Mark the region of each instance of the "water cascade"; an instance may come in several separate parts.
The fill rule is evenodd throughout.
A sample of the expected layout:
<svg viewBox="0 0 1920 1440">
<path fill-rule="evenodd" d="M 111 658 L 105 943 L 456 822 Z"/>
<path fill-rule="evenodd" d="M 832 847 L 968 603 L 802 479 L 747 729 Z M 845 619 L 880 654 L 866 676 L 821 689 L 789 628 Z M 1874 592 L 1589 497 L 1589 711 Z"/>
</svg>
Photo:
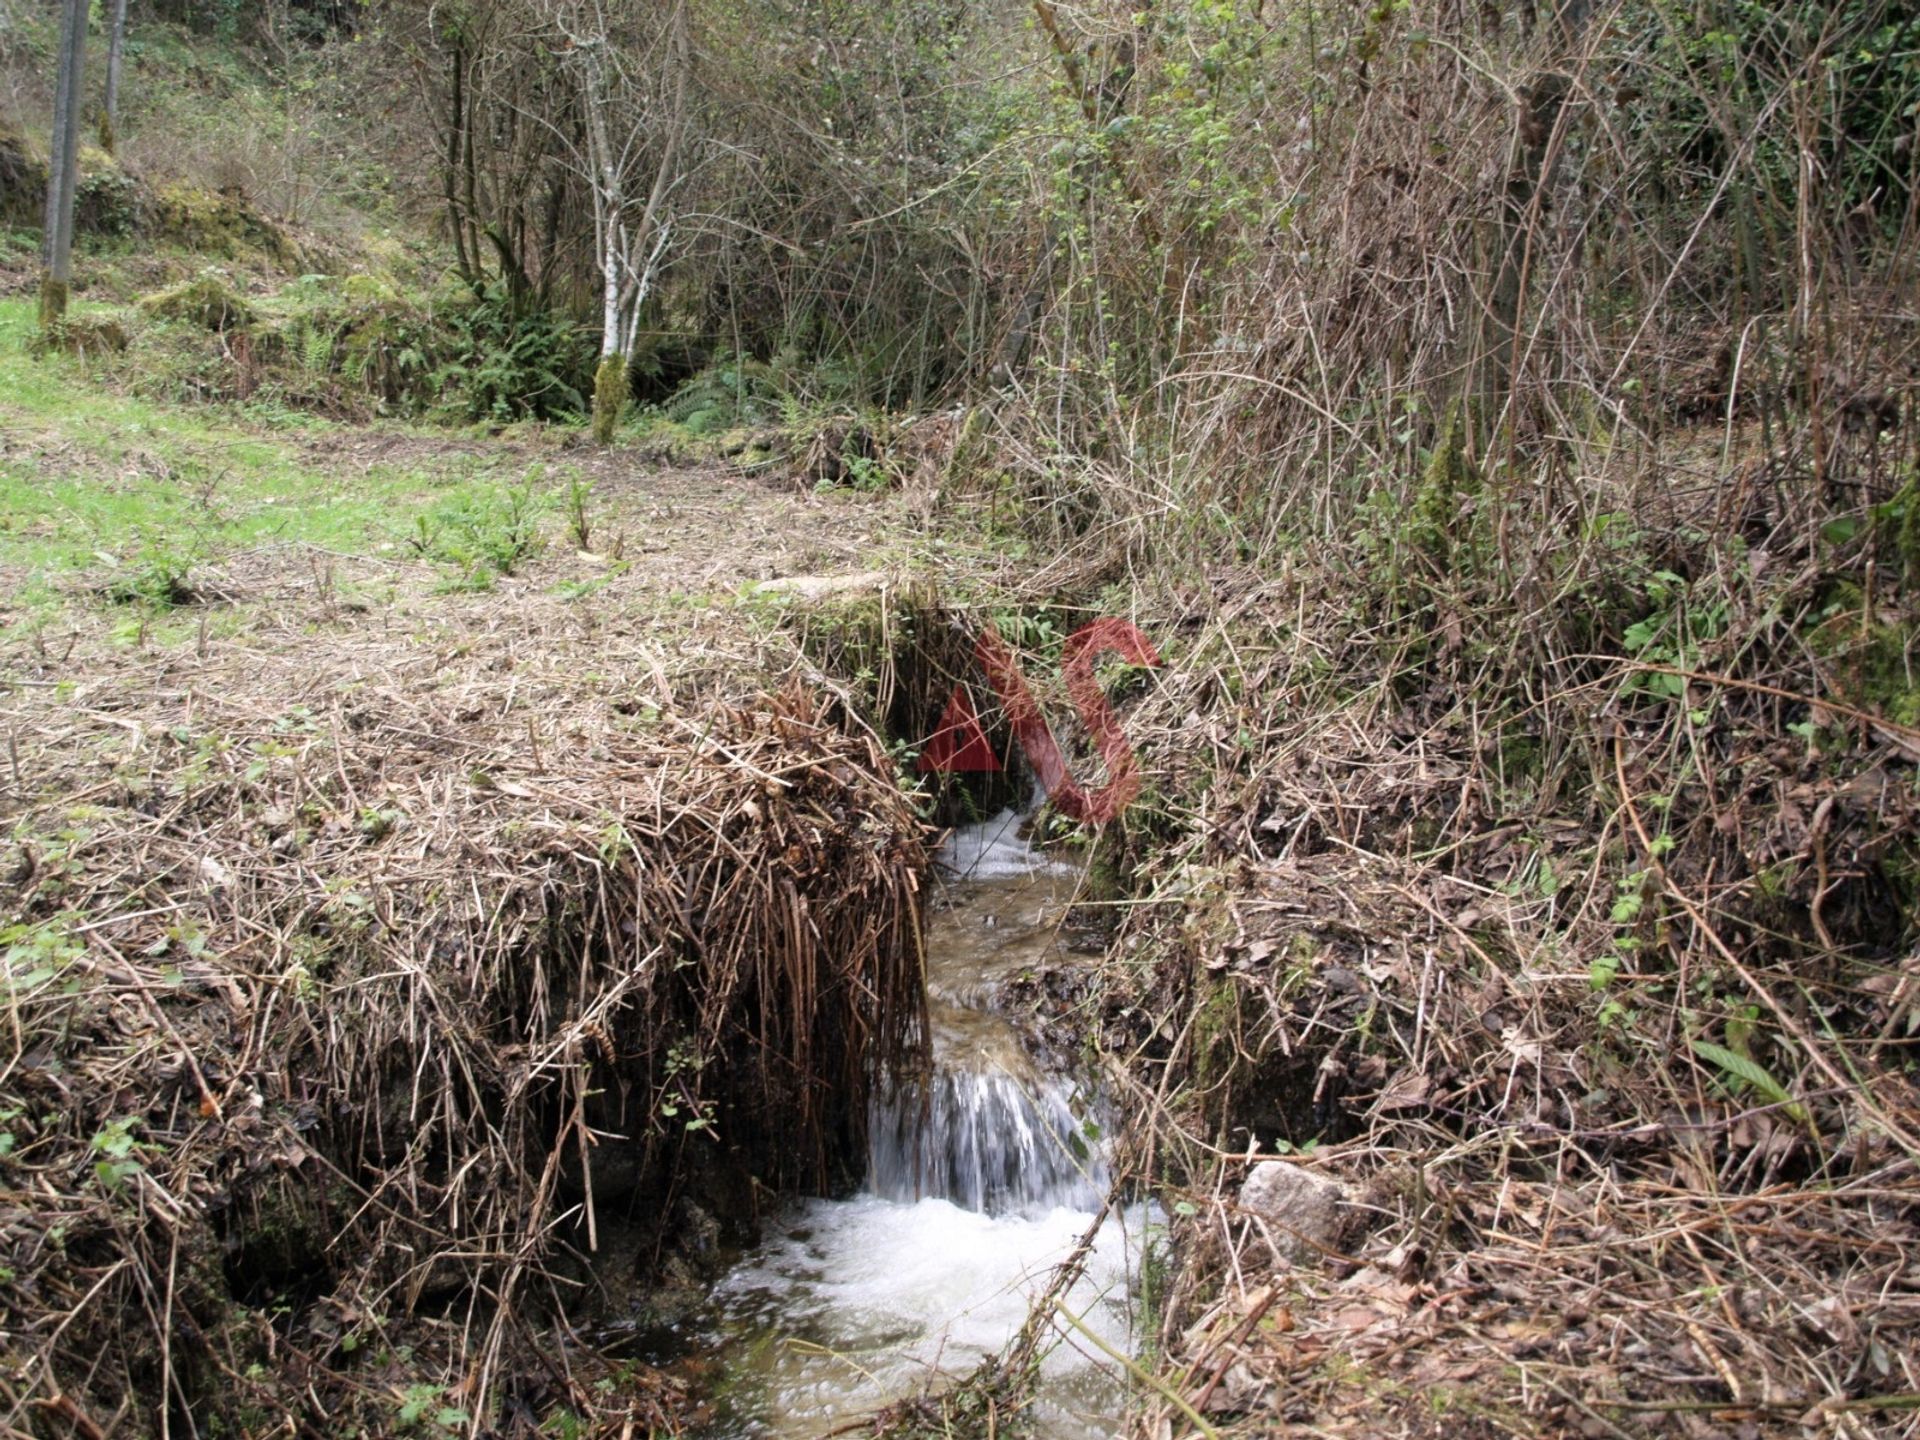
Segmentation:
<svg viewBox="0 0 1920 1440">
<path fill-rule="evenodd" d="M 955 834 L 940 854 L 945 904 L 928 923 L 928 987 L 933 1027 L 932 1072 L 876 1098 L 870 1122 L 870 1168 L 866 1189 L 848 1200 L 809 1202 L 792 1209 L 717 1287 L 710 1324 L 729 1373 L 706 1440 L 813 1440 L 888 1402 L 967 1371 L 1006 1344 L 1025 1322 L 1031 1302 L 1092 1222 L 1109 1186 L 1099 1106 L 1067 1076 L 1046 1070 L 994 1007 L 1005 980 L 1047 957 L 1077 873 L 1034 852 L 1019 835 L 1021 816 L 1009 812 Z M 1093 1440 L 1113 1434 L 1124 1395 L 1109 1358 L 1070 1330 L 1043 1361 L 1038 1432 L 1052 1440 Z M 1136 1209 L 1108 1220 L 1066 1305 L 1081 1324 L 1121 1352 L 1132 1346 L 1130 1298 L 1146 1216 Z"/>
</svg>

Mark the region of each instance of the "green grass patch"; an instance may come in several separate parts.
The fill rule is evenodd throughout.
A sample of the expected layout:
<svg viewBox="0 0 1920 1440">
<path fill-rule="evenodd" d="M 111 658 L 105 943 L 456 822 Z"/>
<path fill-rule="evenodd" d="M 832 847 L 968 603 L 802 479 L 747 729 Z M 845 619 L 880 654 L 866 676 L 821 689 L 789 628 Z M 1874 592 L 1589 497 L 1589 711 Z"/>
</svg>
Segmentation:
<svg viewBox="0 0 1920 1440">
<path fill-rule="evenodd" d="M 473 478 L 453 458 L 446 467 L 329 465 L 305 452 L 292 435 L 262 434 L 228 411 L 167 406 L 110 388 L 97 368 L 65 356 L 32 357 L 27 350 L 36 326 L 31 300 L 0 300 L 0 423 L 12 440 L 0 463 L 0 565 L 27 574 L 17 598 L 31 605 L 50 602 L 76 572 L 84 572 L 105 597 L 160 602 L 184 590 L 190 568 L 230 553 L 275 543 L 303 542 L 348 554 L 402 546 L 412 533 L 412 517 L 441 501 L 450 482 Z M 477 524 L 476 549 L 505 530 L 504 544 L 526 538 L 506 522 L 495 528 Z"/>
</svg>

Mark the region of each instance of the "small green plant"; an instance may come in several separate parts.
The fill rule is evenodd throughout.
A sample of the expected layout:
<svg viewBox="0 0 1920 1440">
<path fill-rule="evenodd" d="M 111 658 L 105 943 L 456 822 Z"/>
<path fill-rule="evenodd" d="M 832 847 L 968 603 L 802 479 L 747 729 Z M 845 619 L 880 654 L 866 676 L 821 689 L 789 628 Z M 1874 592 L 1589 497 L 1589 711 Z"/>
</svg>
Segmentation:
<svg viewBox="0 0 1920 1440">
<path fill-rule="evenodd" d="M 359 814 L 357 826 L 361 834 L 371 840 L 378 840 L 388 836 L 404 818 L 404 812 L 390 808 L 363 807 Z"/>
<path fill-rule="evenodd" d="M 95 1178 L 110 1193 L 118 1193 L 130 1179 L 142 1172 L 143 1166 L 135 1156 L 137 1150 L 145 1148 L 134 1138 L 133 1129 L 140 1122 L 134 1117 L 124 1117 L 110 1122 L 91 1138 L 90 1148 L 97 1157 L 94 1167 Z"/>
<path fill-rule="evenodd" d="M 10 927 L 0 931 L 0 941 L 6 948 L 0 955 L 0 974 L 4 979 L 9 1001 L 15 1001 L 60 977 L 72 963 L 84 954 L 85 945 L 70 933 L 72 916 L 64 915 L 43 923 Z M 59 850 L 49 852 L 58 860 Z"/>
<path fill-rule="evenodd" d="M 304 324 L 299 333 L 300 342 L 299 351 L 302 366 L 310 376 L 324 376 L 332 372 L 335 360 L 336 338 L 332 329 L 316 320 Z"/>
<path fill-rule="evenodd" d="M 1051 616 L 1027 611 L 1007 610 L 993 612 L 992 622 L 1003 638 L 1019 652 L 1050 657 L 1058 651 L 1066 638 Z"/>
<path fill-rule="evenodd" d="M 1686 695 L 1687 679 L 1669 671 L 1697 669 L 1700 644 L 1718 637 L 1725 629 L 1730 608 L 1724 599 L 1706 604 L 1694 604 L 1687 579 L 1671 571 L 1659 569 L 1647 580 L 1646 593 L 1651 609 L 1644 618 L 1628 626 L 1621 637 L 1624 648 L 1647 666 L 1628 682 L 1628 688 L 1666 700 L 1680 700 Z"/>
<path fill-rule="evenodd" d="M 566 497 L 566 509 L 570 536 L 577 550 L 591 552 L 592 524 L 590 505 L 592 486 L 576 471 L 569 475 Z"/>
<path fill-rule="evenodd" d="M 416 518 L 409 544 L 419 555 L 459 568 L 460 576 L 443 588 L 488 590 L 497 576 L 513 574 L 543 546 L 538 523 L 542 506 L 531 477 L 518 486 L 491 486 L 462 489 Z"/>
<path fill-rule="evenodd" d="M 1769 1104 L 1779 1107 L 1790 1118 L 1802 1124 L 1808 1120 L 1807 1111 L 1773 1075 L 1748 1056 L 1696 1038 L 1689 1042 L 1696 1055 L 1715 1066 L 1731 1090 L 1753 1092 Z"/>
<path fill-rule="evenodd" d="M 658 1108 L 662 1118 L 675 1119 L 680 1116 L 683 1106 L 692 1112 L 682 1124 L 689 1133 L 709 1129 L 713 1123 L 710 1102 L 703 1101 L 695 1094 L 693 1086 L 705 1064 L 705 1059 L 696 1048 L 683 1041 L 677 1041 L 669 1047 L 665 1067 L 665 1084 Z M 667 1092 L 678 1091 L 677 1097 Z"/>
<path fill-rule="evenodd" d="M 417 1384 L 407 1388 L 396 1413 L 397 1428 L 403 1431 L 417 1431 L 434 1436 L 450 1435 L 465 1427 L 470 1421 L 465 1411 L 443 1404 L 445 1388 L 437 1385 Z"/>
<path fill-rule="evenodd" d="M 584 579 L 560 582 L 551 592 L 556 598 L 568 603 L 576 602 L 590 597 L 605 589 L 611 581 L 611 575 L 603 575 Z"/>
<path fill-rule="evenodd" d="M 123 563 L 105 552 L 99 554 L 112 565 L 112 573 L 99 592 L 115 604 L 144 606 L 151 609 L 167 609 L 191 604 L 198 597 L 190 581 L 192 556 L 165 537 L 149 535 L 143 540 L 140 551 L 132 561 Z"/>
<path fill-rule="evenodd" d="M 875 493 L 885 490 L 891 482 L 890 473 L 882 462 L 871 457 L 857 454 L 849 454 L 844 457 L 847 479 L 851 488 L 866 493 Z"/>
</svg>

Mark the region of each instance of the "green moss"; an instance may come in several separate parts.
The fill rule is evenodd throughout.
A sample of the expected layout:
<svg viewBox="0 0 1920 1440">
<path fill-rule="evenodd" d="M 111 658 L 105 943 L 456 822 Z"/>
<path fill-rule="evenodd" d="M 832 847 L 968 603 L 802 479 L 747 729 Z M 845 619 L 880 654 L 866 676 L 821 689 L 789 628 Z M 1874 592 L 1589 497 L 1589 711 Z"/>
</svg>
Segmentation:
<svg viewBox="0 0 1920 1440">
<path fill-rule="evenodd" d="M 1858 655 L 1861 695 L 1868 708 L 1879 712 L 1898 725 L 1920 728 L 1920 662 L 1916 661 L 1915 649 L 1920 640 L 1920 630 L 1911 624 L 1884 624 L 1873 627 Z"/>
<path fill-rule="evenodd" d="M 1230 978 L 1211 979 L 1203 977 L 1196 1000 L 1192 1032 L 1192 1072 L 1195 1089 L 1203 1093 L 1208 1092 L 1234 1070 L 1239 1056 L 1240 992 L 1238 985 Z"/>
<path fill-rule="evenodd" d="M 1508 786 L 1539 780 L 1544 772 L 1544 750 L 1539 738 L 1521 732 L 1518 727 L 1511 724 L 1501 728 L 1499 742 L 1501 773 Z"/>
<path fill-rule="evenodd" d="M 289 268 L 300 263 L 300 250 L 280 228 L 254 210 L 242 192 L 232 188 L 215 193 L 187 185 L 162 186 L 154 199 L 152 225 L 156 237 L 170 240 L 198 254 L 235 260 L 264 259 Z"/>
<path fill-rule="evenodd" d="M 1116 902 L 1130 897 L 1129 872 L 1127 868 L 1127 847 L 1119 836 L 1113 833 L 1113 827 L 1104 827 L 1095 833 L 1095 840 L 1085 868 L 1085 894 L 1087 900 L 1096 904 Z"/>
<path fill-rule="evenodd" d="M 629 395 L 628 369 L 626 357 L 617 353 L 604 356 L 596 372 L 593 403 L 592 428 L 595 441 L 603 445 L 610 444 Z"/>
<path fill-rule="evenodd" d="M 197 279 L 144 298 L 139 303 L 142 312 L 158 318 L 192 323 L 212 332 L 221 333 L 248 328 L 255 319 L 253 309 L 215 274 L 205 274 Z"/>
<path fill-rule="evenodd" d="M 365 272 L 357 272 L 345 277 L 341 284 L 341 294 L 350 303 L 360 305 L 387 304 L 402 300 L 401 293 L 390 280 L 385 277 Z"/>
<path fill-rule="evenodd" d="M 0 223 L 38 229 L 43 220 L 48 178 L 47 164 L 30 149 L 25 139 L 13 131 L 0 126 Z"/>
<path fill-rule="evenodd" d="M 44 333 L 51 334 L 61 323 L 67 311 L 70 298 L 70 287 L 67 282 L 57 280 L 50 271 L 43 274 L 40 288 L 39 311 L 39 324 Z"/>
<path fill-rule="evenodd" d="M 1920 584 L 1920 476 L 1908 481 L 1894 501 L 1893 509 L 1899 518 L 1895 536 L 1895 548 L 1906 580 L 1911 584 Z"/>
<path fill-rule="evenodd" d="M 1809 647 L 1831 666 L 1839 682 L 1839 695 L 1847 701 L 1906 727 L 1920 725 L 1920 638 L 1920 624 L 1907 617 L 1891 621 L 1866 616 L 1867 600 L 1860 585 L 1850 580 L 1832 585 L 1821 611 L 1821 618 L 1808 637 Z"/>
</svg>

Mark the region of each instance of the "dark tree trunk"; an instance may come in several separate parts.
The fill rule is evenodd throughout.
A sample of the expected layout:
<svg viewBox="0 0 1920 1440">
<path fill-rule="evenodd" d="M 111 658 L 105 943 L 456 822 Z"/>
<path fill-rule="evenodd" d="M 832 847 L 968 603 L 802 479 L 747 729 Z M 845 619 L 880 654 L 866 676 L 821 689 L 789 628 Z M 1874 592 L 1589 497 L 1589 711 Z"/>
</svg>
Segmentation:
<svg viewBox="0 0 1920 1440">
<path fill-rule="evenodd" d="M 85 38 L 90 6 L 89 0 L 64 0 L 49 171 L 48 199 L 43 240 L 43 269 L 40 318 L 43 328 L 56 326 L 66 313 L 71 283 L 71 253 L 78 174 L 79 135 L 82 119 Z"/>
<path fill-rule="evenodd" d="M 1561 150 L 1561 115 L 1573 92 L 1573 79 L 1566 71 L 1550 68 L 1537 73 L 1521 91 L 1514 149 L 1511 156 L 1495 237 L 1496 265 L 1487 308 L 1486 342 L 1480 368 L 1479 418 L 1482 424 L 1492 425 L 1506 407 L 1522 353 L 1525 302 L 1537 257 L 1536 246 L 1544 196 L 1550 189 Z M 1577 64 L 1576 51 L 1585 31 L 1590 8 L 1588 0 L 1568 0 L 1556 10 L 1558 42 L 1569 68 Z"/>
</svg>

